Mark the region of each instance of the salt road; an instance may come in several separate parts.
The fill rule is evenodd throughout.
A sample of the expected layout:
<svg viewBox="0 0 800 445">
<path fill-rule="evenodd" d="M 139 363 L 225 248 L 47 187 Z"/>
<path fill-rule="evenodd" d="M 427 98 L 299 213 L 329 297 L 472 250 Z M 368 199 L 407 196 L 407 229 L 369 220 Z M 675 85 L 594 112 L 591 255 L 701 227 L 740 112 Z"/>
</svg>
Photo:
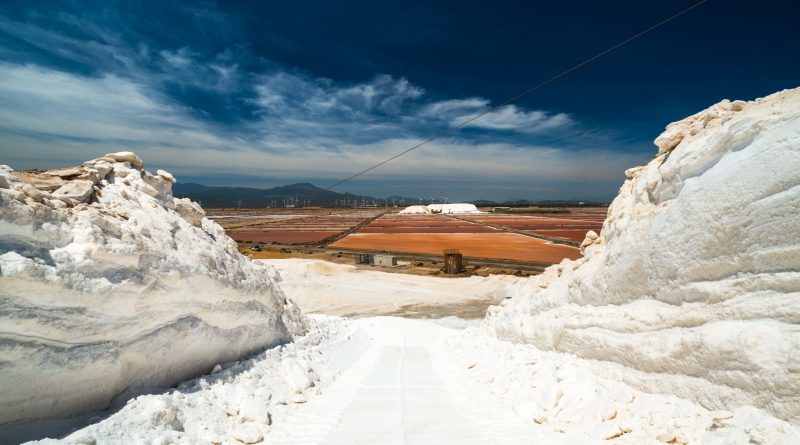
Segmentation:
<svg viewBox="0 0 800 445">
<path fill-rule="evenodd" d="M 322 394 L 303 406 L 269 434 L 270 443 L 283 444 L 510 444 L 532 443 L 533 427 L 514 416 L 513 411 L 494 402 L 484 389 L 466 380 L 465 369 L 454 366 L 438 338 L 448 330 L 435 322 L 387 317 L 359 320 L 360 328 L 368 333 L 370 341 L 362 356 L 351 366 Z"/>
</svg>

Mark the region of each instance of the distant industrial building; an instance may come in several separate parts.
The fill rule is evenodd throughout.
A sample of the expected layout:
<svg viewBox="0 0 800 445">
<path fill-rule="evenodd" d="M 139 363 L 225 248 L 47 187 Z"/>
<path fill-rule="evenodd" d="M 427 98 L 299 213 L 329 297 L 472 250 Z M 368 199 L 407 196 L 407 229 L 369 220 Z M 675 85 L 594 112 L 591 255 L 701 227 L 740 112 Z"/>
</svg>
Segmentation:
<svg viewBox="0 0 800 445">
<path fill-rule="evenodd" d="M 382 254 L 357 254 L 355 257 L 355 264 L 365 264 L 377 266 L 389 267 L 393 267 L 397 266 L 397 260 L 396 256 L 392 255 Z"/>
<path fill-rule="evenodd" d="M 388 267 L 392 267 L 397 266 L 397 258 L 392 255 L 379 255 L 377 254 L 373 256 L 373 265 L 380 266 Z"/>
</svg>

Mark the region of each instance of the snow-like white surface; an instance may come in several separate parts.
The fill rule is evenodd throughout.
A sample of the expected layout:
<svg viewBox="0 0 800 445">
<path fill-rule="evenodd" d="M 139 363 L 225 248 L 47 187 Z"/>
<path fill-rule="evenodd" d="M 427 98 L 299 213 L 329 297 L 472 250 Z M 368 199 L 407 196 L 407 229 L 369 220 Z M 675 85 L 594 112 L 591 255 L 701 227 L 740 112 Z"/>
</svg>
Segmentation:
<svg viewBox="0 0 800 445">
<path fill-rule="evenodd" d="M 393 318 L 369 318 L 353 322 L 369 335 L 370 341 L 359 360 L 346 370 L 330 388 L 323 388 L 322 395 L 312 400 L 285 422 L 277 425 L 267 439 L 268 443 L 286 445 L 298 443 L 340 445 L 363 444 L 512 444 L 534 443 L 534 425 L 514 415 L 512 410 L 500 405 L 487 396 L 482 386 L 468 385 L 464 369 L 458 369 L 450 363 L 454 357 L 445 350 L 444 339 L 459 333 L 434 322 Z"/>
<path fill-rule="evenodd" d="M 463 203 L 456 203 L 452 204 L 431 204 L 426 206 L 420 205 L 414 205 L 406 208 L 399 212 L 399 214 L 477 214 L 481 213 L 474 204 Z"/>
<path fill-rule="evenodd" d="M 304 331 L 304 320 L 263 269 L 238 253 L 236 244 L 191 201 L 171 197 L 172 176 L 163 170 L 154 175 L 142 170 L 142 160 L 132 153 L 116 153 L 88 162 L 81 166 L 42 173 L 13 171 L 4 165 L 0 170 L 0 358 L 0 426 L 56 416 L 63 417 L 105 407 L 113 397 L 133 393 L 146 388 L 170 385 L 210 370 L 215 365 L 291 339 Z"/>
<path fill-rule="evenodd" d="M 493 275 L 488 277 L 444 278 L 393 273 L 358 269 L 354 266 L 307 259 L 276 259 L 272 260 L 256 260 L 261 263 L 276 268 L 282 278 L 281 287 L 285 294 L 305 313 L 318 313 L 343 316 L 352 315 L 360 316 L 389 314 L 410 306 L 421 306 L 428 310 L 437 306 L 468 305 L 474 302 L 499 303 L 507 293 L 507 286 L 521 282 L 522 278 L 503 275 Z"/>
<path fill-rule="evenodd" d="M 541 351 L 530 345 L 517 345 L 497 340 L 482 328 L 454 329 L 452 320 L 414 320 L 386 317 L 365 318 L 351 321 L 314 316 L 309 334 L 295 343 L 271 350 L 250 360 L 224 365 L 211 375 L 187 382 L 168 394 L 140 396 L 111 417 L 58 441 L 45 440 L 42 444 L 63 443 L 125 444 L 129 443 L 312 444 L 562 444 L 632 444 L 683 443 L 741 445 L 754 443 L 791 445 L 800 433 L 799 429 L 750 407 L 729 411 L 709 411 L 695 403 L 672 396 L 645 394 L 622 383 L 596 376 L 591 363 L 566 354 Z"/>
<path fill-rule="evenodd" d="M 664 395 L 643 392 L 623 382 L 624 374 L 598 372 L 596 361 L 580 359 L 571 354 L 540 350 L 534 346 L 500 341 L 486 329 L 470 328 L 467 332 L 445 338 L 445 350 L 449 352 L 451 364 L 468 370 L 468 384 L 481 389 L 475 394 L 490 393 L 489 400 L 512 409 L 516 416 L 537 426 L 531 442 L 537 444 L 685 444 L 717 445 L 774 444 L 788 445 L 795 443 L 800 436 L 800 427 L 771 416 L 764 411 L 748 406 L 717 410 L 710 410 L 695 402 L 669 394 Z M 476 404 L 482 401 L 476 396 Z"/>
<path fill-rule="evenodd" d="M 427 206 L 421 205 L 414 205 L 407 207 L 399 212 L 399 214 L 429 214 L 431 213 Z"/>
<path fill-rule="evenodd" d="M 626 171 L 628 177 L 610 208 L 600 237 L 591 232 L 583 244 L 585 258 L 552 266 L 544 274 L 522 283 L 489 321 L 500 338 L 532 344 L 543 350 L 564 352 L 588 359 L 594 372 L 651 392 L 671 394 L 695 401 L 711 409 L 728 409 L 751 404 L 780 418 L 800 421 L 800 178 L 800 88 L 747 103 L 724 101 L 670 126 L 656 141 L 660 152 L 649 164 Z"/>
<path fill-rule="evenodd" d="M 43 440 L 36 443 L 81 443 L 116 444 L 145 443 L 232 444 L 261 442 L 270 430 L 270 425 L 278 423 L 311 398 L 320 393 L 320 387 L 330 383 L 339 373 L 362 355 L 368 341 L 365 333 L 345 320 L 320 318 L 309 320 L 308 332 L 291 343 L 273 348 L 246 360 L 217 364 L 207 375 L 181 383 L 177 388 L 163 394 L 143 395 L 131 400 L 116 414 L 67 436 L 63 441 Z"/>
<path fill-rule="evenodd" d="M 246 360 L 219 364 L 212 369 L 210 374 L 181 383 L 177 388 L 163 394 L 143 395 L 131 400 L 118 412 L 100 422 L 73 433 L 62 440 L 45 439 L 35 443 L 100 444 L 225 444 L 260 443 L 268 435 L 273 425 L 282 423 L 309 400 L 320 394 L 320 388 L 330 384 L 339 373 L 361 357 L 369 341 L 366 332 L 344 320 L 323 318 L 310 320 L 307 334 L 286 345 L 273 348 Z"/>
</svg>

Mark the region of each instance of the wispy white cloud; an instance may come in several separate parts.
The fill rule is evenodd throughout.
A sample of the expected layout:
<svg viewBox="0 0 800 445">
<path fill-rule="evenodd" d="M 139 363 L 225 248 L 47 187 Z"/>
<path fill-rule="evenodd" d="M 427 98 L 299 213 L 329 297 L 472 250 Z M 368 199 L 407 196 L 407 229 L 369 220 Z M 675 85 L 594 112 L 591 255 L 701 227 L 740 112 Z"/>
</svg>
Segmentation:
<svg viewBox="0 0 800 445">
<path fill-rule="evenodd" d="M 4 162 L 19 168 L 38 166 L 48 167 L 77 162 L 111 151 L 128 149 L 140 152 L 149 166 L 169 168 L 179 175 L 236 174 L 274 178 L 315 178 L 326 180 L 342 177 L 363 166 L 368 166 L 420 141 L 417 137 L 388 137 L 357 143 L 320 134 L 319 123 L 302 121 L 283 123 L 286 127 L 274 127 L 268 115 L 242 132 L 220 129 L 171 104 L 145 86 L 114 76 L 87 78 L 37 67 L 0 64 L 0 75 L 5 81 L 0 86 L 0 153 Z M 452 139 L 433 142 L 423 149 L 388 165 L 380 171 L 381 177 L 410 180 L 428 178 L 491 181 L 495 179 L 544 182 L 574 178 L 589 181 L 599 181 L 618 176 L 626 168 L 641 161 L 638 156 L 614 154 L 611 149 L 597 148 L 574 151 L 555 147 L 502 143 L 481 144 Z M 387 87 L 378 89 L 371 83 L 371 98 L 388 98 L 387 90 L 398 91 L 393 83 L 383 79 L 379 83 Z M 347 88 L 347 93 L 333 92 L 336 100 L 369 89 L 365 86 L 361 89 Z M 265 137 L 262 126 L 275 130 L 275 137 Z M 335 141 L 335 150 L 325 142 Z M 401 88 L 397 94 L 409 95 Z"/>
<path fill-rule="evenodd" d="M 256 102 L 267 111 L 296 115 L 302 114 L 316 117 L 329 114 L 347 114 L 353 116 L 357 115 L 365 118 L 375 113 L 401 114 L 406 111 L 405 106 L 411 106 L 424 95 L 424 90 L 403 78 L 398 79 L 388 75 L 381 75 L 367 82 L 350 85 L 338 85 L 329 79 L 317 78 L 282 71 L 259 76 L 255 86 L 258 96 Z"/>
<path fill-rule="evenodd" d="M 162 61 L 171 67 L 181 70 L 185 69 L 193 65 L 193 62 L 189 48 L 184 47 L 177 50 L 172 50 L 166 49 L 159 51 Z"/>
<path fill-rule="evenodd" d="M 539 110 L 528 111 L 513 105 L 507 105 L 486 114 L 479 119 L 472 121 L 469 125 L 473 127 L 496 130 L 502 130 L 526 133 L 537 133 L 546 131 L 566 128 L 575 122 L 565 113 L 550 113 Z M 487 99 L 473 97 L 465 99 L 452 99 L 431 103 L 423 108 L 422 115 L 427 117 L 434 118 L 449 122 L 449 124 L 455 126 L 491 109 L 491 104 Z"/>
<path fill-rule="evenodd" d="M 370 81 L 353 85 L 340 85 L 328 79 L 322 79 L 286 72 L 279 72 L 260 76 L 255 87 L 258 96 L 254 99 L 264 119 L 259 128 L 266 134 L 274 136 L 302 127 L 308 135 L 313 134 L 319 137 L 363 142 L 394 137 L 401 135 L 421 137 L 460 123 L 491 108 L 488 99 L 475 97 L 463 99 L 432 100 L 427 97 L 425 90 L 410 83 L 407 79 L 384 75 L 378 76 Z M 554 134 L 573 125 L 573 120 L 566 114 L 524 109 L 511 105 L 492 112 L 470 123 L 471 127 L 494 131 L 500 136 L 515 134 Z"/>
<path fill-rule="evenodd" d="M 56 141 L 60 138 L 71 140 L 97 140 L 105 143 L 154 144 L 172 143 L 180 138 L 182 144 L 189 146 L 200 136 L 205 143 L 212 141 L 223 149 L 225 140 L 215 135 L 201 122 L 187 118 L 184 110 L 159 98 L 157 93 L 129 80 L 111 75 L 95 78 L 84 77 L 34 66 L 24 66 L 0 64 L 0 75 L 4 80 L 0 85 L 0 129 L 4 132 L 49 138 Z"/>
<path fill-rule="evenodd" d="M 490 103 L 487 99 L 472 97 L 473 98 L 441 100 L 434 102 L 425 106 L 420 110 L 423 116 L 436 118 L 445 120 L 452 119 L 453 116 L 460 115 L 470 112 L 475 112 L 484 109 L 488 109 Z"/>
<path fill-rule="evenodd" d="M 514 105 L 508 105 L 487 114 L 480 119 L 470 124 L 476 127 L 497 130 L 510 130 L 528 133 L 534 133 L 567 127 L 573 123 L 572 119 L 565 113 L 550 114 L 543 111 L 525 111 L 520 109 Z M 458 116 L 451 121 L 455 125 L 465 121 L 475 115 L 473 114 Z"/>
</svg>

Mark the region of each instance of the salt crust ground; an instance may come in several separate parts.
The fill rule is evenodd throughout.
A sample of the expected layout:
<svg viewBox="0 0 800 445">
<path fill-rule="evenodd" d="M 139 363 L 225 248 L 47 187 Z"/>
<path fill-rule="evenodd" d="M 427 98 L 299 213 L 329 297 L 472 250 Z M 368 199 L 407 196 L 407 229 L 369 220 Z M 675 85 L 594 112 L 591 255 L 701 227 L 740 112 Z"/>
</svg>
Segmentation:
<svg viewBox="0 0 800 445">
<path fill-rule="evenodd" d="M 160 170 L 154 175 L 144 170 L 142 161 L 133 152 L 111 153 L 76 167 L 40 172 L 15 172 L 6 166 L 0 166 L 0 436 L 6 436 L 5 427 L 16 429 L 29 420 L 66 417 L 105 407 L 114 397 L 173 384 L 208 371 L 215 363 L 238 358 L 271 345 L 287 342 L 303 331 L 303 317 L 262 269 L 241 255 L 220 226 L 204 217 L 203 209 L 189 200 L 172 198 L 173 176 Z"/>
<path fill-rule="evenodd" d="M 451 278 L 447 279 L 358 269 L 354 266 L 338 264 L 318 260 L 296 259 L 279 259 L 275 260 L 256 260 L 262 264 L 274 267 L 280 274 L 280 285 L 286 295 L 305 313 L 317 313 L 343 316 L 347 315 L 362 316 L 393 314 L 405 307 L 414 306 L 423 306 L 429 309 L 436 306 L 449 307 L 457 305 L 468 306 L 474 302 L 496 304 L 504 298 L 510 285 L 522 282 L 522 278 L 503 275 L 495 275 L 488 277 Z"/>
<path fill-rule="evenodd" d="M 488 322 L 499 337 L 592 360 L 594 372 L 648 391 L 677 395 L 716 410 L 745 405 L 757 406 L 780 418 L 800 423 L 800 211 L 800 89 L 784 91 L 752 102 L 724 101 L 672 125 L 655 141 L 660 151 L 648 165 L 630 169 L 618 196 L 612 203 L 600 237 L 590 232 L 582 246 L 585 256 L 577 261 L 566 260 L 518 286 Z"/>
<path fill-rule="evenodd" d="M 541 351 L 532 346 L 499 341 L 482 327 L 453 318 L 432 321 L 381 317 L 352 320 L 313 315 L 309 334 L 291 344 L 269 350 L 249 360 L 221 365 L 215 373 L 184 383 L 168 394 L 140 396 L 112 416 L 60 440 L 41 440 L 38 444 L 194 444 L 198 443 L 343 444 L 608 444 L 794 444 L 800 435 L 798 428 L 754 408 L 744 407 L 731 411 L 709 411 L 693 402 L 675 397 L 643 393 L 622 383 L 596 376 L 591 362 L 566 354 Z"/>
</svg>

